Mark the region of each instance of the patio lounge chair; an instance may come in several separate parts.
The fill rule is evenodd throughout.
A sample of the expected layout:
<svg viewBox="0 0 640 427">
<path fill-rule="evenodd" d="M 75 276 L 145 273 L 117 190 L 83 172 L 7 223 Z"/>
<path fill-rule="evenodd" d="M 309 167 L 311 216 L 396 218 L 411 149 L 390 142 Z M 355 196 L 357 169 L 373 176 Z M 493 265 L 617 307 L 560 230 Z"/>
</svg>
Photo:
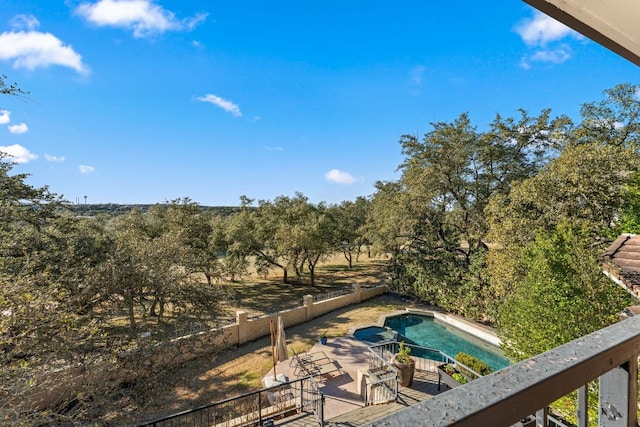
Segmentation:
<svg viewBox="0 0 640 427">
<path fill-rule="evenodd" d="M 344 373 L 335 360 L 331 360 L 323 351 L 303 354 L 294 354 L 292 362 L 295 369 L 294 374 L 297 376 L 308 376 L 310 375 L 316 377 L 321 376 L 325 376 L 334 372 L 339 372 L 341 376 Z"/>
</svg>

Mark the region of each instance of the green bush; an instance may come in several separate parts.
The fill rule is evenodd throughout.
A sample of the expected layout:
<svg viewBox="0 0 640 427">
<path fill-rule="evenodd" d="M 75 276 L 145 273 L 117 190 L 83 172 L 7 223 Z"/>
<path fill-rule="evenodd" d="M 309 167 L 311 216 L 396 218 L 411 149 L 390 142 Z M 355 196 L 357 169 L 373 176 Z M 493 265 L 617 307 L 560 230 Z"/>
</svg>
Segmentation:
<svg viewBox="0 0 640 427">
<path fill-rule="evenodd" d="M 470 368 L 476 372 L 484 376 L 489 374 L 493 371 L 486 363 L 481 360 L 466 353 L 460 352 L 455 356 L 455 360 L 466 366 Z M 476 376 L 470 373 L 464 372 L 468 376 L 473 377 Z"/>
</svg>

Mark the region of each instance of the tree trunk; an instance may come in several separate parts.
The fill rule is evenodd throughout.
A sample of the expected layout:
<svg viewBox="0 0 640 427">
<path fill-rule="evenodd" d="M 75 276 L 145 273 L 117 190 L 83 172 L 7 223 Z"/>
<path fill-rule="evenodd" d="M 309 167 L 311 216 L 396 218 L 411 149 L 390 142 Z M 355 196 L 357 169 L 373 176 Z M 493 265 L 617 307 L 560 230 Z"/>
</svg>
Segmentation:
<svg viewBox="0 0 640 427">
<path fill-rule="evenodd" d="M 156 293 L 154 293 L 154 298 L 151 305 L 149 312 L 149 315 L 153 317 L 157 316 L 156 312 L 156 308 L 158 304 L 158 294 Z"/>
<path fill-rule="evenodd" d="M 133 297 L 130 295 L 127 297 L 125 297 L 127 305 L 128 314 L 130 325 L 130 329 L 132 334 L 135 334 L 137 327 L 135 320 L 134 305 L 134 301 Z"/>
<path fill-rule="evenodd" d="M 165 305 L 164 299 L 161 295 L 158 300 L 159 306 L 158 316 L 157 320 L 158 324 L 160 324 L 164 313 Z"/>
<path fill-rule="evenodd" d="M 349 251 L 343 251 L 344 256 L 345 258 L 348 262 L 348 266 L 349 270 L 351 270 L 353 266 L 352 262 L 353 260 L 353 256 L 351 252 Z"/>
<path fill-rule="evenodd" d="M 317 255 L 313 261 L 311 258 L 308 261 L 308 266 L 310 273 L 310 282 L 311 286 L 315 286 L 315 266 L 318 262 L 320 258 L 320 255 Z"/>
</svg>

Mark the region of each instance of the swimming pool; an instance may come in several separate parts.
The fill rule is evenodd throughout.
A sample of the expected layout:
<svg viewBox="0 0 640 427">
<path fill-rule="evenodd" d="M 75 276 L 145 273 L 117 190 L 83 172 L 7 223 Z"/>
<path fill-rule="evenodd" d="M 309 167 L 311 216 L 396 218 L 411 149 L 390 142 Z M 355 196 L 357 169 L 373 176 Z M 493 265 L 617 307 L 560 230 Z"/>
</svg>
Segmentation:
<svg viewBox="0 0 640 427">
<path fill-rule="evenodd" d="M 397 341 L 405 341 L 406 343 L 439 350 L 454 358 L 459 352 L 464 352 L 478 358 L 486 363 L 495 371 L 510 365 L 509 359 L 501 355 L 499 349 L 459 329 L 442 323 L 430 316 L 409 313 L 396 316 L 387 317 L 384 323 L 385 328 L 377 327 L 367 327 L 355 331 L 354 335 L 357 339 L 374 343 L 389 340 L 389 328 L 397 332 Z"/>
</svg>

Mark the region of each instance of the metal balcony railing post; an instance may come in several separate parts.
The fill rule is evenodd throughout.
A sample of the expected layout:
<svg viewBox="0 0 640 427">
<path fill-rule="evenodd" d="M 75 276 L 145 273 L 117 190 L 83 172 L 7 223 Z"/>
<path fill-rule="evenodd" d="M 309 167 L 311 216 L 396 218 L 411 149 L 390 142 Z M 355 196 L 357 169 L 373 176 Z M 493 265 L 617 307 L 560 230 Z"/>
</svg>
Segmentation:
<svg viewBox="0 0 640 427">
<path fill-rule="evenodd" d="M 599 426 L 604 427 L 627 427 L 636 426 L 636 413 L 637 365 L 637 354 L 631 361 L 626 363 L 607 372 L 600 377 L 599 388 Z"/>
<path fill-rule="evenodd" d="M 587 386 L 585 385 L 578 389 L 577 406 L 577 419 L 578 427 L 588 427 L 588 415 L 587 404 L 588 399 Z"/>
<path fill-rule="evenodd" d="M 324 394 L 320 391 L 320 404 L 318 420 L 319 422 L 320 427 L 324 427 L 324 410 L 325 398 Z"/>
<path fill-rule="evenodd" d="M 548 427 L 548 407 L 544 407 L 536 412 L 536 427 Z"/>
</svg>

